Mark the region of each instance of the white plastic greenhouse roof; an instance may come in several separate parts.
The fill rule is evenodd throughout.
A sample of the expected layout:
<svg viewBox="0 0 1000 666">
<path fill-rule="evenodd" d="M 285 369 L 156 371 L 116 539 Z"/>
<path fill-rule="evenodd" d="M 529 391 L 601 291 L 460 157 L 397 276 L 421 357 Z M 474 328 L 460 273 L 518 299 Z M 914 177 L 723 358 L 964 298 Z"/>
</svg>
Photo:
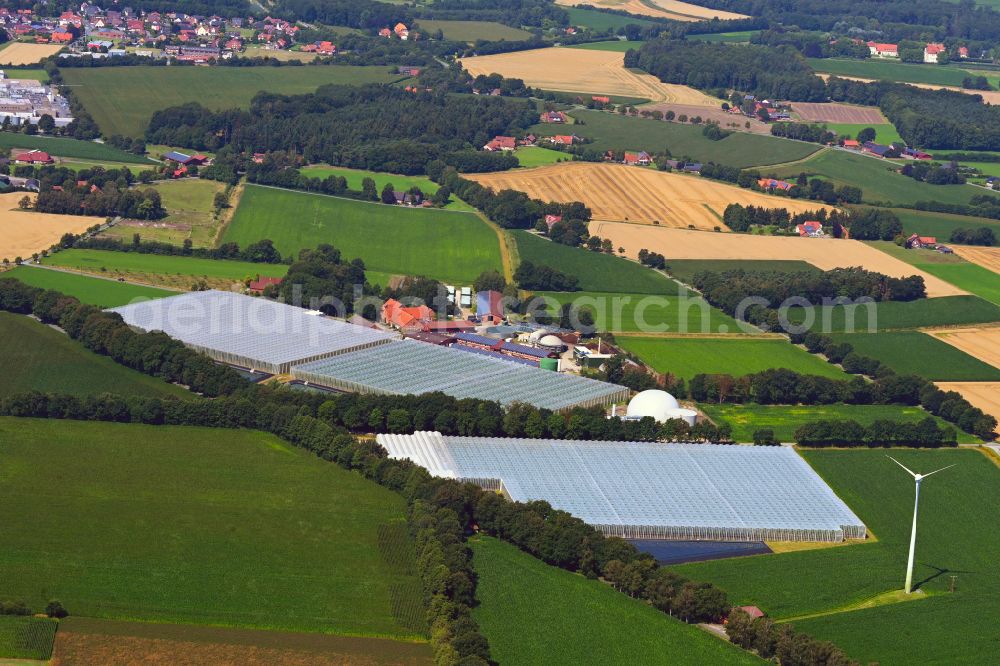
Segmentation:
<svg viewBox="0 0 1000 666">
<path fill-rule="evenodd" d="M 147 331 L 159 330 L 188 345 L 205 352 L 217 359 L 236 363 L 255 361 L 267 366 L 278 366 L 383 343 L 396 338 L 391 334 L 325 317 L 312 315 L 305 309 L 265 299 L 216 290 L 189 293 L 119 307 L 109 310 L 119 313 L 128 325 Z"/>
<path fill-rule="evenodd" d="M 439 391 L 457 398 L 475 398 L 508 404 L 521 402 L 553 410 L 559 410 L 579 405 L 588 406 L 605 404 L 628 397 L 628 388 L 578 376 L 560 373 L 506 360 L 411 340 L 404 340 L 293 367 L 291 373 L 297 379 L 344 390 L 388 394 L 418 394 Z"/>
<path fill-rule="evenodd" d="M 378 441 L 393 458 L 406 458 L 428 469 L 435 476 L 472 481 L 487 488 L 504 491 L 516 501 L 545 500 L 609 534 L 640 538 L 837 541 L 865 536 L 865 525 L 793 449 L 786 447 L 516 439 L 443 436 L 435 432 L 419 432 L 412 435 L 378 435 Z"/>
</svg>

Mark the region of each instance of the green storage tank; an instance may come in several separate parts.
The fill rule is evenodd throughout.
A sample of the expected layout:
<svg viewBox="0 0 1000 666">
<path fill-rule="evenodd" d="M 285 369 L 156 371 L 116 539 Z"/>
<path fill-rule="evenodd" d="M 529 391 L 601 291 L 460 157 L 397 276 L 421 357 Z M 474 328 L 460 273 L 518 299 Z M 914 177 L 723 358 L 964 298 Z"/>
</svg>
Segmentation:
<svg viewBox="0 0 1000 666">
<path fill-rule="evenodd" d="M 540 362 L 540 368 L 545 370 L 558 371 L 559 364 L 559 360 L 554 358 L 543 358 Z"/>
</svg>

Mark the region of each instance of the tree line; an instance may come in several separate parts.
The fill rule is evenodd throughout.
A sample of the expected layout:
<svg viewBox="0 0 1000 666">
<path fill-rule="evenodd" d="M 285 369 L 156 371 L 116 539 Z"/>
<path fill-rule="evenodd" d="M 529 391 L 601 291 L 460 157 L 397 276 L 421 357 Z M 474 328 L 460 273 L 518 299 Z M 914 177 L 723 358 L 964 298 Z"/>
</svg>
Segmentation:
<svg viewBox="0 0 1000 666">
<path fill-rule="evenodd" d="M 241 249 L 237 242 L 224 242 L 216 248 L 193 248 L 191 240 L 186 238 L 182 246 L 158 241 L 145 241 L 135 235 L 130 243 L 121 239 L 92 237 L 81 238 L 72 234 L 65 234 L 60 242 L 61 246 L 65 248 L 91 249 L 124 252 L 134 252 L 140 254 L 152 254 L 172 256 L 185 256 L 221 260 L 237 260 L 255 263 L 265 263 L 274 264 L 286 262 L 269 239 L 262 239 Z"/>
<path fill-rule="evenodd" d="M 807 422 L 798 427 L 794 434 L 795 442 L 801 446 L 814 447 L 856 447 L 860 446 L 875 447 L 913 447 L 932 448 L 957 446 L 954 429 L 949 427 L 939 427 L 933 417 L 928 416 L 915 423 L 895 421 L 883 419 L 877 420 L 866 426 L 849 419 L 842 420 L 836 419 Z"/>
</svg>

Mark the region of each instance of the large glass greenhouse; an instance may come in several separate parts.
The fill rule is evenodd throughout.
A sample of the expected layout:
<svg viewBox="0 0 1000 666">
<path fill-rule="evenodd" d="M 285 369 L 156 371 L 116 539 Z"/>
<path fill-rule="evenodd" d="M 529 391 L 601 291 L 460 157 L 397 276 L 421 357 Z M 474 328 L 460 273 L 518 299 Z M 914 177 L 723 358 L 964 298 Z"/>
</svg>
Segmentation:
<svg viewBox="0 0 1000 666">
<path fill-rule="evenodd" d="M 142 331 L 162 331 L 193 349 L 221 362 L 275 374 L 288 372 L 291 366 L 348 352 L 384 344 L 397 338 L 392 334 L 313 314 L 304 309 L 269 300 L 229 292 L 210 290 L 190 293 L 118 307 L 110 310 L 121 315 L 127 324 Z"/>
<path fill-rule="evenodd" d="M 608 535 L 639 539 L 743 541 L 814 541 L 835 542 L 866 537 L 866 526 L 794 450 L 787 447 L 516 439 L 444 436 L 435 432 L 419 432 L 412 435 L 378 435 L 378 441 L 393 458 L 408 459 L 428 469 L 432 475 L 471 482 L 502 493 L 516 501 L 546 500 L 557 509 L 565 510 Z"/>
<path fill-rule="evenodd" d="M 627 399 L 629 391 L 623 387 L 587 378 L 545 370 L 513 361 L 410 340 L 403 340 L 294 367 L 290 371 L 295 379 L 335 389 L 363 393 L 396 394 L 419 394 L 438 391 L 457 398 L 475 398 L 500 402 L 505 405 L 520 402 L 557 411 L 579 406 L 600 406 Z"/>
</svg>

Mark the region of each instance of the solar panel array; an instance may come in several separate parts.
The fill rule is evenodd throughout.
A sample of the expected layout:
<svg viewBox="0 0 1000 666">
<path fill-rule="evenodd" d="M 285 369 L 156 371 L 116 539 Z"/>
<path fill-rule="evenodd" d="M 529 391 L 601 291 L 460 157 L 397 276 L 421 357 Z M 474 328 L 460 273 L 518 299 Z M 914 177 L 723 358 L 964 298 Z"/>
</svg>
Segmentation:
<svg viewBox="0 0 1000 666">
<path fill-rule="evenodd" d="M 287 372 L 292 365 L 389 342 L 397 338 L 389 333 L 311 314 L 301 308 L 264 299 L 223 291 L 210 290 L 190 293 L 118 307 L 110 310 L 119 313 L 127 324 L 145 331 L 159 330 L 195 349 L 219 361 L 274 373 Z"/>
<path fill-rule="evenodd" d="M 865 525 L 793 449 L 785 447 L 759 447 L 724 445 L 448 437 L 429 431 L 408 435 L 378 435 L 378 441 L 393 458 L 407 458 L 428 469 L 433 475 L 475 482 L 487 488 L 504 490 L 511 499 L 519 501 L 544 500 L 609 534 L 629 538 L 700 539 L 731 541 L 792 540 L 801 541 L 835 541 L 866 536 Z"/>
<path fill-rule="evenodd" d="M 400 394 L 418 394 L 439 391 L 457 398 L 475 398 L 508 404 L 521 402 L 553 410 L 560 410 L 579 405 L 584 406 L 602 405 L 628 398 L 628 389 L 601 381 L 545 370 L 506 359 L 408 340 L 404 340 L 292 367 L 291 373 L 295 378 L 329 387 L 365 393 Z"/>
</svg>

